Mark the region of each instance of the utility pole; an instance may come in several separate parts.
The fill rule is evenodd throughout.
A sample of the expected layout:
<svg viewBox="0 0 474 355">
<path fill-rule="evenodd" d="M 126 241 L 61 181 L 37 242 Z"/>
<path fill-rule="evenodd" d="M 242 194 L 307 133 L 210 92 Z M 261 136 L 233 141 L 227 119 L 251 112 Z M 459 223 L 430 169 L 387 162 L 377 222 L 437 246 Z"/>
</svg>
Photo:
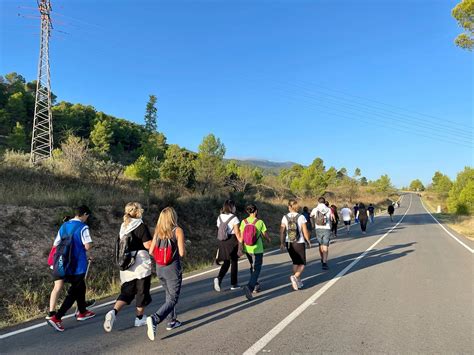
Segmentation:
<svg viewBox="0 0 474 355">
<path fill-rule="evenodd" d="M 52 154 L 53 142 L 51 99 L 50 73 L 49 56 L 49 42 L 52 26 L 50 14 L 52 10 L 50 0 L 37 0 L 41 18 L 40 50 L 38 66 L 38 72 L 36 94 L 31 147 L 31 162 L 35 164 L 43 160 L 50 158 Z"/>
</svg>

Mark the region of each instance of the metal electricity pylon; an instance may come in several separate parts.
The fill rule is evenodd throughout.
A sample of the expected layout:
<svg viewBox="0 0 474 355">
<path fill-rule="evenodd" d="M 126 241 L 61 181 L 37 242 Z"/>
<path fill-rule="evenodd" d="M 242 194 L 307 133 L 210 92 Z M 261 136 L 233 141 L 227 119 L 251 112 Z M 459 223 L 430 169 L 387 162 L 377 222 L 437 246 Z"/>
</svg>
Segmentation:
<svg viewBox="0 0 474 355">
<path fill-rule="evenodd" d="M 51 157 L 53 145 L 52 114 L 51 105 L 50 69 L 49 60 L 49 42 L 52 26 L 50 14 L 52 10 L 50 0 L 38 0 L 38 6 L 41 16 L 40 55 L 39 53 L 38 72 L 36 94 L 31 147 L 31 162 L 34 164 Z"/>
</svg>

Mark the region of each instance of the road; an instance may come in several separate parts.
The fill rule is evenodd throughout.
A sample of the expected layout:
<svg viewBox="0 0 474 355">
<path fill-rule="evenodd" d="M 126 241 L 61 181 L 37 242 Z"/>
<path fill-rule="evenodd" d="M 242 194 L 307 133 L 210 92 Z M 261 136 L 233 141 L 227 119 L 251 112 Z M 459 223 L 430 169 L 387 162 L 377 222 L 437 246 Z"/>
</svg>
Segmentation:
<svg viewBox="0 0 474 355">
<path fill-rule="evenodd" d="M 96 306 L 97 317 L 80 323 L 70 318 L 64 321 L 65 333 L 57 333 L 51 327 L 43 326 L 12 335 L 12 331 L 22 330 L 39 322 L 34 322 L 3 331 L 0 335 L 0 353 L 114 353 L 166 354 L 265 353 L 277 354 L 304 353 L 474 353 L 473 252 L 474 244 L 451 231 L 452 236 L 440 227 L 426 211 L 417 195 L 409 194 L 404 196 L 392 222 L 385 216 L 378 216 L 374 224 L 368 224 L 368 235 L 362 235 L 358 226 L 354 226 L 349 236 L 343 232 L 330 247 L 329 271 L 322 271 L 317 248 L 313 247 L 308 254 L 308 265 L 303 275 L 305 289 L 297 292 L 291 290 L 289 279 L 291 265 L 287 254 L 274 251 L 265 256 L 261 277 L 263 290 L 249 303 L 240 291 L 226 290 L 217 294 L 212 287 L 212 280 L 218 271 L 208 270 L 187 276 L 178 306 L 179 319 L 185 324 L 180 328 L 167 332 L 161 324 L 155 342 L 148 341 L 145 328 L 133 328 L 134 308 L 129 307 L 119 314 L 112 333 L 106 334 L 102 328 L 103 318 L 110 306 Z M 163 291 L 159 289 L 152 294 L 153 300 L 147 311 L 156 310 L 163 299 Z M 247 262 L 243 261 L 240 265 L 239 279 L 242 285 L 248 280 Z M 226 276 L 224 287 L 230 285 Z M 453 236 L 465 244 L 460 244 Z"/>
</svg>

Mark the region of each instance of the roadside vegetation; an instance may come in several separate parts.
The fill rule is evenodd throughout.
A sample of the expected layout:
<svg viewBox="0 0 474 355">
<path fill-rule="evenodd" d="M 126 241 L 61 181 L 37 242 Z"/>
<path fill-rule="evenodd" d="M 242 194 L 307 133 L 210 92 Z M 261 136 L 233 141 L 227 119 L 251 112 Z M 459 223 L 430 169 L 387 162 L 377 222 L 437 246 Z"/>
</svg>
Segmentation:
<svg viewBox="0 0 474 355">
<path fill-rule="evenodd" d="M 454 230 L 472 240 L 474 240 L 474 169 L 470 167 L 465 167 L 464 170 L 458 173 L 456 179 L 453 181 L 446 175 L 438 171 L 434 174 L 431 184 L 425 188 L 421 181 L 417 179 L 411 182 L 409 190 L 421 193 L 424 202 L 426 206 L 441 223 L 444 223 Z M 438 214 L 438 206 L 441 210 Z"/>
</svg>

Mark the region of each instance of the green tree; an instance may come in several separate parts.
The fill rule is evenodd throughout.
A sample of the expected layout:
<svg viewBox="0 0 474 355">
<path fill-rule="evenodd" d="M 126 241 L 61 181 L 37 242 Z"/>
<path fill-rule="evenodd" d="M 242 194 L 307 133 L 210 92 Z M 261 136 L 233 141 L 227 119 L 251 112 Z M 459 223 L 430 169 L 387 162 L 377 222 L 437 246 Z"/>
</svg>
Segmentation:
<svg viewBox="0 0 474 355">
<path fill-rule="evenodd" d="M 410 184 L 409 189 L 412 191 L 424 191 L 425 189 L 424 185 L 423 184 L 420 179 L 414 179 Z"/>
<path fill-rule="evenodd" d="M 447 198 L 447 197 L 452 186 L 452 182 L 448 176 L 441 173 L 442 172 L 436 171 L 432 179 L 432 184 L 431 188 L 443 199 Z"/>
<path fill-rule="evenodd" d="M 360 178 L 360 185 L 362 186 L 366 186 L 368 185 L 368 181 L 366 177 L 364 176 Z"/>
<path fill-rule="evenodd" d="M 111 144 L 113 136 L 113 131 L 111 122 L 106 119 L 105 120 L 97 121 L 93 129 L 90 134 L 90 139 L 94 147 L 94 151 L 104 156 L 110 153 Z"/>
<path fill-rule="evenodd" d="M 145 127 L 147 131 L 151 132 L 155 132 L 157 128 L 157 107 L 156 109 L 157 97 L 154 95 L 149 95 L 149 101 L 147 102 L 145 116 Z"/>
<path fill-rule="evenodd" d="M 466 167 L 463 171 L 458 174 L 449 192 L 448 203 L 448 211 L 452 213 L 461 214 L 474 214 L 474 169 L 470 167 Z"/>
<path fill-rule="evenodd" d="M 226 171 L 223 163 L 223 159 L 226 150 L 224 144 L 212 134 L 210 134 L 203 138 L 203 142 L 199 145 L 198 156 L 195 162 L 196 179 L 201 187 L 201 191 L 203 194 L 207 191 L 211 190 L 223 184 Z"/>
<path fill-rule="evenodd" d="M 16 122 L 16 126 L 15 126 L 10 134 L 7 138 L 7 143 L 9 148 L 16 151 L 27 151 L 28 149 L 27 137 L 25 131 L 24 126 L 22 125 L 18 122 Z"/>
<path fill-rule="evenodd" d="M 9 118 L 8 127 L 4 127 L 9 133 L 14 126 L 18 122 L 24 126 L 24 128 L 26 123 L 27 125 L 28 119 L 27 112 L 24 100 L 25 93 L 21 92 L 16 92 L 9 96 L 5 109 L 7 113 Z"/>
<path fill-rule="evenodd" d="M 474 0 L 462 0 L 452 11 L 452 15 L 465 32 L 457 36 L 455 40 L 455 44 L 460 47 L 468 50 L 472 51 L 474 47 Z"/>
<path fill-rule="evenodd" d="M 152 184 L 159 179 L 160 175 L 160 162 L 157 160 L 145 155 L 140 155 L 136 161 L 125 169 L 125 175 L 129 177 L 134 177 L 138 179 L 143 190 L 147 205 L 149 205 L 150 199 L 151 188 Z"/>
<path fill-rule="evenodd" d="M 323 195 L 326 191 L 327 186 L 328 186 L 326 173 L 324 164 L 322 158 L 315 158 L 312 164 L 303 170 L 301 176 L 294 179 L 293 180 L 290 185 L 290 188 L 292 192 L 301 197 L 309 197 Z"/>
<path fill-rule="evenodd" d="M 179 188 L 189 188 L 193 187 L 195 180 L 194 160 L 196 159 L 196 155 L 176 145 L 170 145 L 166 151 L 164 160 L 159 170 L 162 178 L 172 183 Z"/>
<path fill-rule="evenodd" d="M 393 190 L 393 185 L 392 185 L 390 177 L 386 174 L 385 174 L 380 177 L 380 178 L 373 182 L 373 185 L 378 192 L 382 192 L 387 193 Z"/>
</svg>

